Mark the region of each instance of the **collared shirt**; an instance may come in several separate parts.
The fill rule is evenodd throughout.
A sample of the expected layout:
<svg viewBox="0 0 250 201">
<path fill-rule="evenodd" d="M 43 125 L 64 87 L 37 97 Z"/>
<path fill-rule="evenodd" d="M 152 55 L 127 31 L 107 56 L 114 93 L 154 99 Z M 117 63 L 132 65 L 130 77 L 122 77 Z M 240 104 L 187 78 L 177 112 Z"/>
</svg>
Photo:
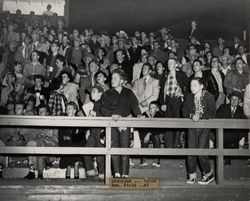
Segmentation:
<svg viewBox="0 0 250 201">
<path fill-rule="evenodd" d="M 219 91 L 219 92 L 223 92 L 223 87 L 222 78 L 219 72 L 220 71 L 212 71 L 214 70 L 211 71 L 215 78 L 218 85 Z"/>
<path fill-rule="evenodd" d="M 222 67 L 220 69 L 222 73 L 226 76 L 227 73 L 230 69 L 231 71 L 231 66 L 229 64 L 226 68 Z"/>
</svg>

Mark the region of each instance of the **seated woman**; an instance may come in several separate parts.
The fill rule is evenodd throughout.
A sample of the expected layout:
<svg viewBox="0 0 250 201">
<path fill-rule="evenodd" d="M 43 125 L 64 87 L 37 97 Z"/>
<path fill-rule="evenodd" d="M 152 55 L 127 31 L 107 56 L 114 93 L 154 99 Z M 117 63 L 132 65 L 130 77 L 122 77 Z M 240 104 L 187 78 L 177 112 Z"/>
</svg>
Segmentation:
<svg viewBox="0 0 250 201">
<path fill-rule="evenodd" d="M 78 108 L 78 96 L 79 86 L 71 81 L 73 81 L 73 78 L 70 72 L 66 71 L 62 71 L 61 73 L 62 81 L 60 87 L 57 91 L 59 93 L 64 95 L 68 103 L 69 102 L 74 102 L 77 106 Z"/>
<path fill-rule="evenodd" d="M 78 128 L 73 128 L 69 127 L 67 128 L 60 128 L 58 131 L 59 146 L 64 147 L 84 147 L 85 143 L 85 134 L 83 130 Z M 74 166 L 74 179 L 79 179 L 79 162 L 83 162 L 83 158 L 82 156 L 78 156 L 66 155 L 67 156 L 63 156 L 60 158 L 59 167 L 62 168 L 67 168 L 66 171 L 66 179 L 70 179 L 71 171 L 71 166 Z M 76 116 L 78 112 L 78 107 L 74 102 L 70 102 L 67 104 L 66 115 L 70 117 Z"/>
<path fill-rule="evenodd" d="M 184 102 L 182 112 L 184 118 L 191 118 L 195 122 L 201 119 L 207 119 L 214 118 L 216 113 L 215 101 L 214 96 L 210 93 L 204 90 L 204 85 L 201 78 L 197 77 L 192 79 L 190 88 L 192 93 L 188 94 Z M 209 148 L 209 133 L 210 129 L 204 128 L 188 128 L 188 148 Z M 198 160 L 200 164 L 202 171 L 204 175 L 202 180 L 197 183 L 200 184 L 208 184 L 214 180 L 213 170 L 211 168 L 209 157 L 204 155 L 205 156 L 198 156 Z M 189 177 L 188 184 L 192 184 L 196 183 L 197 179 L 197 156 L 188 156 L 187 162 Z"/>
</svg>

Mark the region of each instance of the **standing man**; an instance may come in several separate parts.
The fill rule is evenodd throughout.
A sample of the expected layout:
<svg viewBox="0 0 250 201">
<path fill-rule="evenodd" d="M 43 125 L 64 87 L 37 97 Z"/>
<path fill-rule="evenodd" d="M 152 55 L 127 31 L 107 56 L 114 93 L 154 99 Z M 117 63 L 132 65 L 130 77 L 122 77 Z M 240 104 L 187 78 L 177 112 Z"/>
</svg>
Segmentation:
<svg viewBox="0 0 250 201">
<path fill-rule="evenodd" d="M 176 68 L 178 64 L 176 60 L 177 59 L 172 58 L 168 60 L 168 72 L 162 79 L 160 85 L 159 103 L 160 103 L 162 112 L 165 112 L 165 117 L 168 118 L 180 118 L 181 116 L 181 109 L 184 97 L 186 95 L 188 88 L 187 90 L 188 84 L 188 79 L 185 73 L 180 71 L 176 71 Z M 165 148 L 169 148 L 178 147 L 178 145 L 180 141 L 180 131 L 177 129 L 168 129 L 164 135 Z"/>
<path fill-rule="evenodd" d="M 150 103 L 157 100 L 159 95 L 159 81 L 151 77 L 152 67 L 149 63 L 145 63 L 142 67 L 142 73 L 143 77 L 134 81 L 133 90 L 135 94 L 138 99 L 140 106 L 141 111 L 142 113 L 147 111 Z"/>
<path fill-rule="evenodd" d="M 137 117 L 141 113 L 137 99 L 133 92 L 129 89 L 123 86 L 126 80 L 126 76 L 123 70 L 119 69 L 115 69 L 112 74 L 112 80 L 111 82 L 112 88 L 104 93 L 102 98 L 100 107 L 100 111 L 103 116 L 111 116 L 115 120 L 119 120 L 120 117 L 130 117 L 132 116 Z M 111 140 L 112 138 L 111 145 L 113 147 L 117 147 L 128 148 L 130 139 L 131 129 L 124 127 L 118 128 L 112 128 L 111 133 Z M 123 178 L 127 178 L 129 173 L 129 157 L 124 155 L 122 156 L 112 156 L 111 160 L 112 162 L 113 172 L 115 177 L 118 178 L 122 177 Z"/>
</svg>

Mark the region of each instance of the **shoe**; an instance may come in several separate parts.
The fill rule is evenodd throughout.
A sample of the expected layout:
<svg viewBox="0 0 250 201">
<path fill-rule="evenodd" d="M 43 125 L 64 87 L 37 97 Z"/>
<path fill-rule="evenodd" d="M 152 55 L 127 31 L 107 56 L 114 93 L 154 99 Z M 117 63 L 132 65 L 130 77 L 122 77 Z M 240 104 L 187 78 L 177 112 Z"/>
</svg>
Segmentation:
<svg viewBox="0 0 250 201">
<path fill-rule="evenodd" d="M 69 176 L 64 177 L 68 180 L 69 178 L 70 180 L 70 176 Z"/>
<path fill-rule="evenodd" d="M 153 161 L 152 166 L 159 168 L 160 167 L 160 163 L 158 162 L 154 162 Z"/>
<path fill-rule="evenodd" d="M 197 178 L 191 178 L 185 183 L 189 184 L 193 184 L 197 182 Z"/>
<path fill-rule="evenodd" d="M 26 179 L 31 179 L 29 180 L 35 179 L 35 173 L 31 171 L 29 171 L 29 173 L 23 178 Z M 33 169 L 33 171 L 34 171 L 34 170 Z"/>
<path fill-rule="evenodd" d="M 115 173 L 115 176 L 113 177 L 117 178 L 121 178 L 121 177 L 120 173 Z"/>
<path fill-rule="evenodd" d="M 206 185 L 210 183 L 214 180 L 214 175 L 212 174 L 209 176 L 203 176 L 203 179 L 202 180 L 197 183 L 201 185 Z"/>
<path fill-rule="evenodd" d="M 74 176 L 74 179 L 79 179 L 79 176 Z"/>
<path fill-rule="evenodd" d="M 43 174 L 41 173 L 38 174 L 38 179 L 44 180 L 43 179 Z"/>
<path fill-rule="evenodd" d="M 146 162 L 144 162 L 139 165 L 142 167 L 148 166 L 148 163 Z"/>
<path fill-rule="evenodd" d="M 122 175 L 123 180 L 124 179 L 127 179 L 128 177 L 128 175 Z"/>
<path fill-rule="evenodd" d="M 1 169 L 0 174 L 0 179 L 3 179 L 3 173 Z"/>
<path fill-rule="evenodd" d="M 104 174 L 99 174 L 98 176 L 98 180 L 103 181 L 105 179 Z"/>
</svg>

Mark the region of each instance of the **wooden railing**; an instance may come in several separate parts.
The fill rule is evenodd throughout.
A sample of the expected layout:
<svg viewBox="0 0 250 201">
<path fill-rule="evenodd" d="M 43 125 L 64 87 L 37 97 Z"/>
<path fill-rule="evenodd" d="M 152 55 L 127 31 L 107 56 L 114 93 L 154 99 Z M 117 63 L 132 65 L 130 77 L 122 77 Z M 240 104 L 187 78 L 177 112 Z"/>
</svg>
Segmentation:
<svg viewBox="0 0 250 201">
<path fill-rule="evenodd" d="M 170 155 L 175 156 L 186 155 L 203 155 L 216 156 L 216 181 L 218 185 L 223 185 L 224 175 L 224 164 L 223 162 L 224 156 L 250 156 L 250 149 L 223 149 L 223 129 L 250 129 L 250 120 L 239 120 L 219 119 L 203 120 L 195 122 L 189 119 L 176 119 L 168 118 L 170 119 L 156 118 L 152 119 L 146 118 L 142 119 L 138 118 L 122 118 L 118 121 L 114 121 L 110 118 L 106 117 L 101 118 L 71 117 L 54 117 L 48 116 L 44 117 L 38 116 L 10 116 L 0 115 L 0 127 L 6 126 L 29 127 L 106 127 L 106 147 L 102 148 L 56 147 L 0 147 L 0 154 L 16 154 L 39 155 L 98 155 L 105 155 L 106 160 L 105 175 L 105 181 L 107 185 L 111 176 L 111 155 L 152 155 L 165 156 Z M 111 127 L 122 127 L 145 128 L 212 128 L 217 130 L 216 135 L 216 140 L 217 144 L 215 149 L 163 149 L 157 148 L 153 149 L 141 148 L 137 149 L 133 148 L 111 148 Z"/>
</svg>

